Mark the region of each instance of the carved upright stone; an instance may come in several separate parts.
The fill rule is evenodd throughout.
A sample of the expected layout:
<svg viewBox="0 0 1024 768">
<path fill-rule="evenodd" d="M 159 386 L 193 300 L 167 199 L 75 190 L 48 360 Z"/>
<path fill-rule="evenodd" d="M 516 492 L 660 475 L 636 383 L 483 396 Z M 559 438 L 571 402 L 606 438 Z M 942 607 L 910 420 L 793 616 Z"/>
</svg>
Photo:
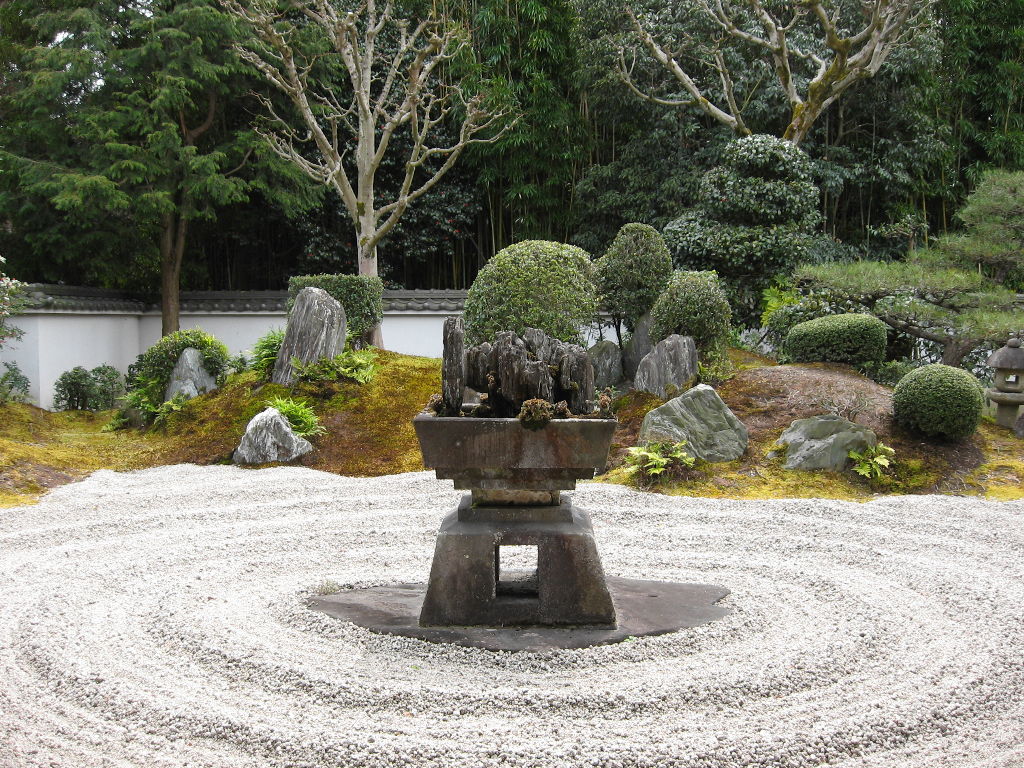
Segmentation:
<svg viewBox="0 0 1024 768">
<path fill-rule="evenodd" d="M 625 377 L 630 380 L 635 377 L 640 363 L 645 356 L 652 350 L 654 345 L 651 339 L 650 332 L 652 320 L 648 312 L 639 320 L 630 338 L 623 347 L 623 365 Z"/>
<path fill-rule="evenodd" d="M 463 320 L 459 317 L 451 317 L 445 320 L 443 331 L 442 384 L 442 396 L 445 413 L 450 416 L 457 416 L 461 409 L 466 378 L 466 360 L 464 342 Z"/>
<path fill-rule="evenodd" d="M 622 382 L 624 378 L 621 350 L 615 342 L 606 339 L 598 342 L 587 350 L 587 354 L 593 367 L 595 388 L 599 390 L 616 386 Z"/>
<path fill-rule="evenodd" d="M 278 410 L 269 407 L 252 419 L 247 426 L 245 434 L 233 455 L 233 461 L 237 464 L 260 464 L 272 462 L 286 462 L 291 461 L 313 450 L 312 445 L 305 439 L 295 434 L 289 422 Z"/>
<path fill-rule="evenodd" d="M 636 390 L 648 392 L 662 398 L 678 394 L 688 389 L 698 375 L 698 363 L 696 346 L 692 337 L 673 334 L 660 342 L 642 360 L 636 372 L 633 385 Z"/>
<path fill-rule="evenodd" d="M 167 387 L 164 396 L 165 401 L 169 401 L 179 394 L 184 394 L 187 399 L 192 399 L 200 394 L 216 390 L 216 382 L 213 376 L 204 368 L 202 353 L 197 349 L 189 347 L 183 350 L 173 370 Z"/>
<path fill-rule="evenodd" d="M 306 364 L 325 358 L 333 358 L 343 351 L 345 342 L 346 318 L 344 310 L 340 303 L 323 290 L 315 287 L 307 287 L 300 291 L 289 316 L 284 339 L 276 361 L 272 377 L 272 383 L 289 386 L 293 383 L 294 374 L 291 362 L 294 357 Z"/>
</svg>

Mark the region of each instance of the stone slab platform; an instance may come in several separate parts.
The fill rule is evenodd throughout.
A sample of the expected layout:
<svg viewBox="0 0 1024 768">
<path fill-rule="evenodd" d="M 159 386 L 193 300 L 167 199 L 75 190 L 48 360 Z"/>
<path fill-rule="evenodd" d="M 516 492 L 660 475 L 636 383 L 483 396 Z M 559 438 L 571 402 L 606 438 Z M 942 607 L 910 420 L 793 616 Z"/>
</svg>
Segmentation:
<svg viewBox="0 0 1024 768">
<path fill-rule="evenodd" d="M 719 585 L 689 584 L 608 577 L 607 581 L 618 616 L 618 625 L 615 629 L 584 627 L 420 627 L 418 621 L 426 584 L 401 584 L 349 590 L 308 600 L 309 608 L 379 633 L 409 637 L 436 643 L 446 643 L 495 651 L 545 651 L 555 649 L 576 649 L 619 642 L 627 638 L 658 635 L 706 624 L 730 614 L 732 610 L 716 604 L 730 592 Z"/>
</svg>

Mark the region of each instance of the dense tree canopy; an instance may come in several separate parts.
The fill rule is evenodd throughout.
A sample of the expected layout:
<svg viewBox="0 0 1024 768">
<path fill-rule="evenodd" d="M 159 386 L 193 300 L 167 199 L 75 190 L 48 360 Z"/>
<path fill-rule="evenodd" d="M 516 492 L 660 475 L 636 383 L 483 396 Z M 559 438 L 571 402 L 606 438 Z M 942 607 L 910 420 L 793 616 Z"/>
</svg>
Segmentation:
<svg viewBox="0 0 1024 768">
<path fill-rule="evenodd" d="M 878 3 L 874 17 L 857 16 L 858 3 L 731 2 L 630 3 L 634 25 L 622 0 L 409 2 L 394 7 L 411 18 L 432 12 L 445 29 L 459 29 L 460 59 L 441 66 L 447 88 L 467 73 L 519 119 L 493 144 L 472 146 L 379 237 L 379 271 L 386 282 L 411 287 L 465 287 L 496 250 L 523 238 L 560 240 L 603 254 L 623 224 L 639 221 L 660 230 L 702 202 L 740 122 L 748 131 L 797 139 L 809 158 L 811 182 L 819 188 L 814 229 L 826 258 L 877 257 L 898 263 L 912 249 L 944 243 L 944 257 L 981 262 L 986 275 L 1016 288 L 1021 277 L 1002 252 L 975 250 L 970 220 L 953 216 L 989 170 L 1024 171 L 1024 5 L 953 0 Z M 337 105 L 316 101 L 312 123 L 302 121 L 291 98 L 234 54 L 235 47 L 267 53 L 251 28 L 239 24 L 213 0 L 114 2 L 9 0 L 0 6 L 0 243 L 14 278 L 129 288 L 162 298 L 172 328 L 175 288 L 282 288 L 293 273 L 358 270 L 360 249 L 350 199 L 296 173 L 262 147 L 254 132 L 274 128 L 306 163 L 319 161 L 300 139 L 337 126 L 340 170 L 356 171 L 356 155 L 341 149 L 360 133 L 329 116 L 335 105 L 344 113 L 353 86 L 338 52 L 325 48 L 310 75 L 320 84 L 342 85 Z M 406 126 L 395 129 L 373 179 L 378 210 L 393 204 L 379 224 L 399 207 L 417 140 Z M 671 103 L 694 99 L 685 84 L 656 59 L 640 28 L 689 75 L 715 106 L 739 117 L 736 127 L 725 124 L 706 108 L 674 109 L 641 97 L 622 80 L 623 65 L 637 89 Z M 458 106 L 434 127 L 439 139 L 456 140 L 466 111 Z M 855 70 L 865 28 L 890 36 Z M 751 264 L 736 264 L 736 278 L 755 297 Z M 380 149 L 387 121 L 377 121 L 370 143 Z M 306 35 L 298 47 L 322 45 L 304 21 Z M 343 12 L 354 7 L 340 0 L 317 5 Z M 261 117 L 272 111 L 286 122 L 273 126 Z M 414 170 L 411 192 L 428 177 Z"/>
</svg>

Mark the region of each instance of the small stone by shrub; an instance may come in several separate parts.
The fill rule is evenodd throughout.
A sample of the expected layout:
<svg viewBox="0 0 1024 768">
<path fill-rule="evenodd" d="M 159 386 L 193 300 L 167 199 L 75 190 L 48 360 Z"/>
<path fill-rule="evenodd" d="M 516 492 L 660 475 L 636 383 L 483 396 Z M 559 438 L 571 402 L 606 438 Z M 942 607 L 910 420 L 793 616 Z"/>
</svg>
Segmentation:
<svg viewBox="0 0 1024 768">
<path fill-rule="evenodd" d="M 598 306 L 592 265 L 588 253 L 574 246 L 550 241 L 525 241 L 508 246 L 496 254 L 480 271 L 468 293 L 464 314 L 466 341 L 470 344 L 479 344 L 494 338 L 501 331 L 511 331 L 520 336 L 529 328 L 539 329 L 549 336 L 563 341 L 575 343 L 579 341 L 581 328 L 594 320 Z"/>
<path fill-rule="evenodd" d="M 289 313 L 298 294 L 303 288 L 313 287 L 322 289 L 341 304 L 344 310 L 349 334 L 356 339 L 362 338 L 381 322 L 383 317 L 382 301 L 383 283 L 379 277 L 364 275 L 330 274 L 295 276 L 289 279 L 287 308 Z"/>
<path fill-rule="evenodd" d="M 794 325 L 787 335 L 784 345 L 784 353 L 790 361 L 798 363 L 815 362 L 835 362 L 853 365 L 878 364 L 884 359 L 887 338 L 886 327 L 882 321 L 870 315 L 853 313 L 848 313 L 817 318 Z"/>
<path fill-rule="evenodd" d="M 983 407 L 983 390 L 979 381 L 966 370 L 940 364 L 932 364 L 911 371 L 896 386 L 893 393 L 894 418 L 898 424 L 931 437 L 962 439 L 973 433 L 980 421 Z"/>
<path fill-rule="evenodd" d="M 731 320 L 731 308 L 723 286 L 715 271 L 680 271 L 673 273 L 665 290 L 656 301 L 651 311 L 652 320 L 651 337 L 653 341 L 659 341 L 673 334 L 693 337 L 701 360 L 706 363 L 715 362 L 724 356 L 730 333 Z"/>
</svg>

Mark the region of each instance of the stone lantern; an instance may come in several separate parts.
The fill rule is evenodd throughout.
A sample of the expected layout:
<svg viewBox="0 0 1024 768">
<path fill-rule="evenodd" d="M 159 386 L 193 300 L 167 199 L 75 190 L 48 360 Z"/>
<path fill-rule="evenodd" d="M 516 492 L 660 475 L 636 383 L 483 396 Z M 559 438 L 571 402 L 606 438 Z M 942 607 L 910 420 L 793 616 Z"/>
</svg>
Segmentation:
<svg viewBox="0 0 1024 768">
<path fill-rule="evenodd" d="M 986 363 L 995 369 L 994 388 L 986 389 L 986 394 L 997 406 L 996 420 L 999 425 L 1012 429 L 1016 423 L 1019 406 L 1024 405 L 1024 349 L 1019 338 L 1010 338 L 1005 346 L 992 353 Z"/>
</svg>

